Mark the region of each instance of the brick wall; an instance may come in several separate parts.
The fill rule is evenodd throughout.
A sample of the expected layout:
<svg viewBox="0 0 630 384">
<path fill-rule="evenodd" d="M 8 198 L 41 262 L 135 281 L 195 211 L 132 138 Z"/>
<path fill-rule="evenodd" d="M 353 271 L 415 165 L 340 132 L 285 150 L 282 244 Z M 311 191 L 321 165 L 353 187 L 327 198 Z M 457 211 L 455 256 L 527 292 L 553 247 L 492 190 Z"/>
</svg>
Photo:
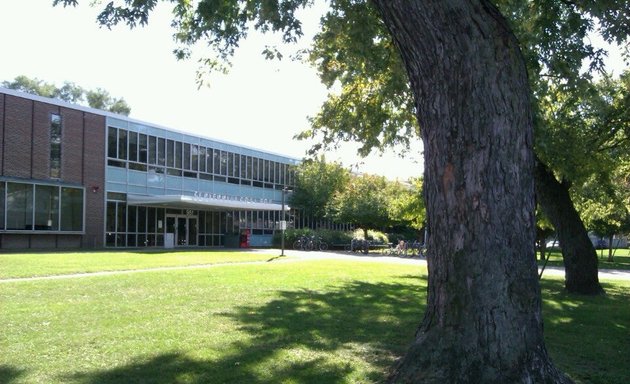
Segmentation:
<svg viewBox="0 0 630 384">
<path fill-rule="evenodd" d="M 106 139 L 105 117 L 100 115 L 86 114 L 84 121 L 84 141 L 83 182 L 86 188 L 86 235 L 83 240 L 83 246 L 87 248 L 94 247 L 99 248 L 104 246 L 103 240 L 105 225 L 105 146 Z"/>
<path fill-rule="evenodd" d="M 2 171 L 2 175 L 23 178 L 31 178 L 31 161 L 33 114 L 33 101 L 9 95 L 5 96 L 4 120 L 3 165 Z"/>
<path fill-rule="evenodd" d="M 47 234 L 17 234 L 5 233 L 0 236 L 0 248 L 59 248 L 76 247 L 91 248 L 103 246 L 104 220 L 105 134 L 105 116 L 77 109 L 31 99 L 27 96 L 23 97 L 0 93 L 0 172 L 2 176 L 41 181 L 50 180 L 50 117 L 52 113 L 60 114 L 62 119 L 62 150 L 61 183 L 81 184 L 85 189 L 86 206 L 85 219 L 85 235 Z"/>
</svg>

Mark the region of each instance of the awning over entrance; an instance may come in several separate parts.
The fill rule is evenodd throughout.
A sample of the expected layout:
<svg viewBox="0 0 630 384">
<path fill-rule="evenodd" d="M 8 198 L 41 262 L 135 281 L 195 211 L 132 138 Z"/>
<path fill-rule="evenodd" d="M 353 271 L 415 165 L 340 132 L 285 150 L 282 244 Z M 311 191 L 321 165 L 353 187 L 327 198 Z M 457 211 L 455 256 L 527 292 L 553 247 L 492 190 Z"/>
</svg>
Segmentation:
<svg viewBox="0 0 630 384">
<path fill-rule="evenodd" d="M 256 201 L 249 199 L 244 199 L 227 196 L 215 197 L 180 195 L 139 195 L 127 194 L 127 201 L 128 205 L 137 206 L 147 206 L 173 208 L 187 209 L 226 210 L 271 210 L 282 211 L 282 205 L 276 203 Z M 286 204 L 285 211 L 290 209 Z"/>
</svg>

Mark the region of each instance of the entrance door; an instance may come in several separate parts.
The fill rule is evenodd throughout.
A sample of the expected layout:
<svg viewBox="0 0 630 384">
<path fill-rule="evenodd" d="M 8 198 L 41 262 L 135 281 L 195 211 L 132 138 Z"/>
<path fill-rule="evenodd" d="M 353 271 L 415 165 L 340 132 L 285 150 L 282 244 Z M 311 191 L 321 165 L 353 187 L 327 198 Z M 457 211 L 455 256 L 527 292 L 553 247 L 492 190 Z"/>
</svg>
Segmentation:
<svg viewBox="0 0 630 384">
<path fill-rule="evenodd" d="M 197 217 L 186 216 L 182 215 L 168 215 L 166 218 L 166 233 L 174 233 L 175 246 L 193 246 L 197 245 Z"/>
</svg>

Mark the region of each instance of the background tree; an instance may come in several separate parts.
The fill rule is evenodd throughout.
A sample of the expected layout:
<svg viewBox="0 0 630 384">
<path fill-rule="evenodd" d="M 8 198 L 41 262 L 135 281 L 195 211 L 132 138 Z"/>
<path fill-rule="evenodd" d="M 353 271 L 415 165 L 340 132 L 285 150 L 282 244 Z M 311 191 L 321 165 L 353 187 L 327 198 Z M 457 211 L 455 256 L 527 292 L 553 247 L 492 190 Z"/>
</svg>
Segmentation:
<svg viewBox="0 0 630 384">
<path fill-rule="evenodd" d="M 424 240 L 420 231 L 426 226 L 426 209 L 422 193 L 422 187 L 423 183 L 421 178 L 414 178 L 408 183 L 402 183 L 398 181 L 388 183 L 388 191 L 389 199 L 388 206 L 390 225 L 401 227 L 413 228 L 417 232 L 416 237 L 421 240 Z"/>
<path fill-rule="evenodd" d="M 387 181 L 384 177 L 364 174 L 364 175 L 352 177 L 345 187 L 335 193 L 330 203 L 330 211 L 331 215 L 337 222 L 350 224 L 358 229 L 362 229 L 364 234 L 364 239 L 368 240 L 368 230 L 373 229 L 381 230 L 390 224 L 389 208 L 390 196 L 387 189 L 388 185 Z M 363 252 L 367 253 L 368 249 L 366 247 Z"/>
<path fill-rule="evenodd" d="M 321 158 L 312 160 L 305 160 L 296 168 L 296 188 L 289 198 L 289 204 L 294 208 L 299 210 L 300 214 L 304 215 L 318 221 L 324 220 L 328 218 L 328 212 L 331 201 L 335 193 L 343 190 L 349 182 L 350 176 L 350 172 L 337 163 L 327 163 L 324 157 Z"/>
<path fill-rule="evenodd" d="M 79 86 L 71 82 L 66 81 L 60 88 L 54 84 L 45 82 L 36 78 L 31 78 L 22 75 L 17 77 L 12 81 L 3 81 L 2 86 L 7 88 L 45 97 L 53 98 L 72 103 L 86 105 L 92 108 L 104 110 L 128 116 L 131 110 L 123 98 L 117 99 L 111 96 L 107 91 L 100 88 L 93 90 L 86 90 Z"/>
<path fill-rule="evenodd" d="M 627 89 L 623 84 L 627 82 L 626 74 L 615 80 L 607 76 L 598 82 L 581 82 L 568 91 L 564 84 L 547 85 L 545 97 L 539 97 L 539 110 L 545 129 L 539 129 L 537 152 L 541 159 L 537 167 L 537 191 L 540 203 L 555 227 L 561 244 L 566 273 L 566 286 L 570 291 L 589 294 L 603 292 L 597 277 L 597 256 L 572 199 L 578 198 L 583 184 L 590 178 L 609 179 L 622 152 L 630 150 L 628 138 L 630 120 L 627 111 L 629 107 Z M 553 164 L 554 172 L 544 164 Z"/>
<path fill-rule="evenodd" d="M 425 192 L 428 222 L 432 235 L 429 239 L 429 282 L 427 310 L 413 345 L 392 376 L 391 381 L 421 382 L 569 382 L 551 363 L 544 346 L 539 291 L 534 256 L 533 143 L 533 125 L 529 87 L 524 59 L 509 26 L 493 4 L 485 0 L 432 2 L 400 0 L 374 0 L 370 2 L 339 0 L 330 2 L 331 7 L 373 6 L 396 46 L 409 81 L 414 113 L 422 127 L 425 155 Z M 230 56 L 249 28 L 279 32 L 285 41 L 292 41 L 301 35 L 301 25 L 295 14 L 299 8 L 312 4 L 309 0 L 254 1 L 237 0 L 201 0 L 197 2 L 176 2 L 173 13 L 177 40 L 189 46 L 201 40 L 207 41 L 219 56 L 217 60 L 207 62 L 210 66 Z M 101 24 L 111 26 L 123 20 L 131 26 L 145 23 L 157 0 L 138 0 L 118 6 L 110 1 L 99 17 Z M 78 0 L 54 0 L 54 4 L 76 4 Z M 180 49 L 177 54 L 185 58 L 189 52 Z M 383 130 L 380 126 L 372 135 L 377 138 Z"/>
<path fill-rule="evenodd" d="M 630 167 L 626 155 L 626 160 L 622 162 L 614 172 L 612 180 L 605 174 L 592 177 L 580 188 L 581 192 L 576 200 L 586 226 L 596 234 L 608 240 L 608 261 L 613 262 L 613 242 L 614 236 L 630 231 L 630 184 L 628 183 Z"/>
</svg>

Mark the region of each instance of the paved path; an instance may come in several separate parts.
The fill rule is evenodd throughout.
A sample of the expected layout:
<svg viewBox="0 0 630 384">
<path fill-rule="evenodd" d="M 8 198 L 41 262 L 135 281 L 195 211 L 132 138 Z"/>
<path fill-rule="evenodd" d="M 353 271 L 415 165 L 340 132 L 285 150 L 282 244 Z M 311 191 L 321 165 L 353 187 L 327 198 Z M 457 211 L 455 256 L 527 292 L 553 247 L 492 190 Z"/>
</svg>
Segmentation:
<svg viewBox="0 0 630 384">
<path fill-rule="evenodd" d="M 387 256 L 376 253 L 371 253 L 367 255 L 359 253 L 340 252 L 330 251 L 325 252 L 315 251 L 305 251 L 285 250 L 284 257 L 280 256 L 282 250 L 276 249 L 262 249 L 258 250 L 250 250 L 253 252 L 269 254 L 269 259 L 266 261 L 256 261 L 232 263 L 209 264 L 205 264 L 165 267 L 159 267 L 142 269 L 107 271 L 33 277 L 0 279 L 0 283 L 4 283 L 25 281 L 52 280 L 99 276 L 116 275 L 160 271 L 181 270 L 224 267 L 232 265 L 253 264 L 265 264 L 269 262 L 282 262 L 280 263 L 330 259 L 337 260 L 349 260 L 357 262 L 378 262 L 393 263 L 413 265 L 426 265 L 426 260 L 421 258 Z M 630 280 L 630 271 L 612 270 L 605 270 L 599 269 L 599 279 L 619 279 Z M 543 274 L 564 276 L 564 269 L 559 267 L 551 267 L 547 266 Z"/>
<path fill-rule="evenodd" d="M 341 259 L 368 262 L 387 262 L 405 264 L 415 264 L 426 265 L 426 259 L 414 257 L 408 257 L 386 256 L 376 253 L 372 253 L 365 255 L 359 253 L 341 252 L 319 252 L 313 251 L 309 252 L 290 250 L 285 250 L 285 255 L 305 260 L 330 259 Z M 620 270 L 600 269 L 598 275 L 600 279 L 617 279 L 630 280 L 630 271 L 626 270 Z M 543 272 L 543 276 L 548 275 L 556 275 L 564 276 L 565 271 L 563 267 L 547 266 Z M 271 255 L 275 253 L 280 255 L 280 250 L 260 250 L 257 252 L 267 252 Z"/>
</svg>

